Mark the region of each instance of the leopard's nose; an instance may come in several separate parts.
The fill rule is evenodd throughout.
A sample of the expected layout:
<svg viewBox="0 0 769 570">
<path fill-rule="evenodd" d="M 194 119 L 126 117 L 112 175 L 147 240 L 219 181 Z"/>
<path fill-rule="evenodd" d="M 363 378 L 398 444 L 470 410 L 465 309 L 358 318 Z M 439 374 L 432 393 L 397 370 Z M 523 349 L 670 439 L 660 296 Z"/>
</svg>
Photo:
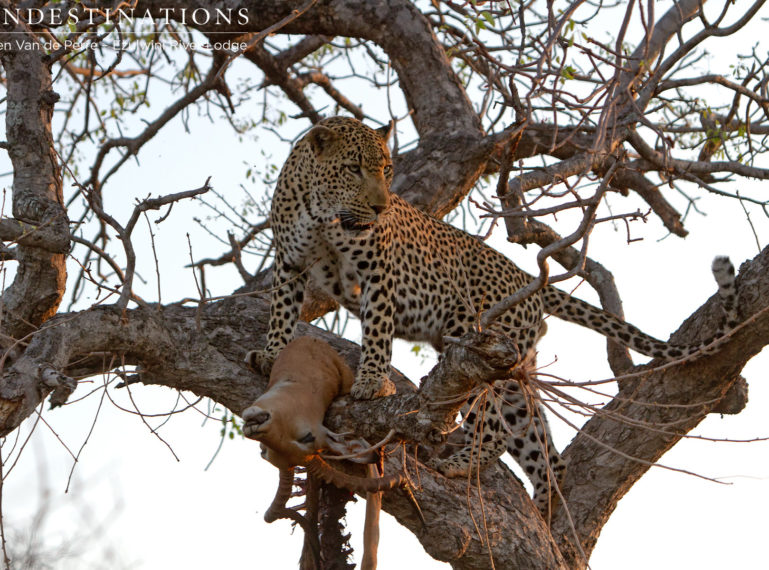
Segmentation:
<svg viewBox="0 0 769 570">
<path fill-rule="evenodd" d="M 388 204 L 372 204 L 371 206 L 377 215 L 381 214 L 386 208 Z"/>
</svg>

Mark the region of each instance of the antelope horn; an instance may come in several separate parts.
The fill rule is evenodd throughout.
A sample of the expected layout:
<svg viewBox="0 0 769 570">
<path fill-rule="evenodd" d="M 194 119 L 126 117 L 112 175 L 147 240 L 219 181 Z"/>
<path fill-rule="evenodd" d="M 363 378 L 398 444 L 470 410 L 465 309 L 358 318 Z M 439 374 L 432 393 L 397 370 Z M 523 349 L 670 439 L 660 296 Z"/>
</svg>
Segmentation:
<svg viewBox="0 0 769 570">
<path fill-rule="evenodd" d="M 403 485 L 405 481 L 404 476 L 398 473 L 386 477 L 378 478 L 367 478 L 349 475 L 333 468 L 319 456 L 315 454 L 306 464 L 307 472 L 316 477 L 339 488 L 345 488 L 351 491 L 362 494 L 367 493 L 376 493 L 392 489 Z"/>
</svg>

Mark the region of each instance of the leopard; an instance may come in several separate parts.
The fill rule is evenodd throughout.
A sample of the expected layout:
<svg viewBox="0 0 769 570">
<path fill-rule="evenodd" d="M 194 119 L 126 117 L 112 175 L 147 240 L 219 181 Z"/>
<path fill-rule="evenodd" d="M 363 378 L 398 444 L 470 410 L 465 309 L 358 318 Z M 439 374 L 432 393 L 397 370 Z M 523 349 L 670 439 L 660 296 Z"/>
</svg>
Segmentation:
<svg viewBox="0 0 769 570">
<path fill-rule="evenodd" d="M 291 341 L 309 280 L 361 320 L 361 355 L 351 394 L 358 400 L 392 395 L 396 389 L 389 376 L 393 337 L 429 343 L 440 353 L 447 339 L 460 337 L 477 326 L 478 315 L 532 282 L 534 277 L 479 238 L 425 213 L 389 190 L 394 174 L 388 142 L 392 125 L 374 129 L 354 118 L 338 116 L 320 120 L 293 147 L 280 172 L 272 199 L 270 218 L 274 247 L 273 282 L 266 347 L 247 353 L 246 361 L 266 374 L 279 351 Z M 553 484 L 562 478 L 567 464 L 554 446 L 541 402 L 533 402 L 517 380 L 499 383 L 484 403 L 462 408 L 465 446 L 444 459 L 435 458 L 430 465 L 447 477 L 465 476 L 487 467 L 507 450 L 532 482 L 535 504 L 544 511 L 550 503 Z M 712 339 L 680 347 L 653 338 L 627 322 L 549 284 L 508 309 L 492 326 L 514 340 L 521 355 L 531 355 L 546 328 L 543 318 L 546 313 L 593 330 L 641 354 L 666 360 L 685 358 L 700 352 Z M 712 266 L 726 320 L 732 327 L 736 319 L 735 269 L 727 257 L 717 257 Z"/>
</svg>

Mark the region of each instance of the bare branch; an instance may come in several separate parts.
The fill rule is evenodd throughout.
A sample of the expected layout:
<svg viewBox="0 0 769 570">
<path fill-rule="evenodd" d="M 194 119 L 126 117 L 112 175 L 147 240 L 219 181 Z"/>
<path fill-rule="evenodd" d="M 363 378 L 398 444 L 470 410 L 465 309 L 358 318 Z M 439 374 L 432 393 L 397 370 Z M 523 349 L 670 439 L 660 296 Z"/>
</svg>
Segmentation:
<svg viewBox="0 0 769 570">
<path fill-rule="evenodd" d="M 160 131 L 160 129 L 168 123 L 190 104 L 205 95 L 208 91 L 220 88 L 221 84 L 218 73 L 224 63 L 215 59 L 205 79 L 172 104 L 154 121 L 148 124 L 147 128 L 140 134 L 133 138 L 123 137 L 110 139 L 100 147 L 95 159 L 88 179 L 83 182 L 82 186 L 100 189 L 113 174 L 132 156 L 138 154 L 139 150 Z M 99 174 L 104 161 L 111 149 L 125 147 L 125 152 L 105 175 L 100 178 Z"/>
<path fill-rule="evenodd" d="M 205 265 L 218 266 L 233 262 L 235 258 L 239 257 L 241 251 L 257 235 L 270 227 L 270 222 L 269 219 L 253 226 L 241 240 L 234 240 L 234 235 L 230 240 L 232 246 L 231 250 L 223 254 L 217 258 L 208 258 L 198 261 L 187 267 L 192 266 L 199 267 Z"/>
<path fill-rule="evenodd" d="M 126 257 L 126 267 L 121 286 L 120 297 L 116 306 L 122 310 L 127 307 L 129 299 L 134 298 L 132 288 L 133 279 L 136 265 L 136 256 L 131 239 L 131 235 L 141 213 L 151 209 L 158 209 L 164 205 L 171 204 L 182 199 L 194 197 L 209 191 L 209 177 L 202 187 L 156 198 L 147 198 L 138 203 L 125 226 L 121 225 L 116 219 L 103 210 L 99 196 L 93 191 L 87 191 L 89 204 L 99 218 L 112 227 L 123 244 Z"/>
<path fill-rule="evenodd" d="M 656 167 L 664 172 L 672 172 L 686 177 L 692 175 L 703 178 L 716 173 L 733 173 L 744 177 L 765 180 L 769 179 L 769 169 L 750 166 L 737 161 L 691 161 L 672 158 L 652 148 L 635 132 L 630 132 L 628 136 L 628 141 L 642 156 Z"/>
<path fill-rule="evenodd" d="M 487 327 L 508 310 L 548 284 L 567 279 L 577 273 L 582 267 L 585 254 L 587 239 L 594 223 L 597 208 L 620 161 L 615 161 L 604 177 L 593 197 L 585 202 L 583 219 L 577 229 L 570 235 L 543 248 L 537 255 L 537 261 L 540 271 L 533 281 L 510 296 L 497 303 L 485 312 L 481 320 L 481 326 Z M 565 273 L 556 277 L 550 277 L 547 259 L 557 252 L 576 243 L 579 239 L 583 239 L 583 247 L 581 255 L 581 261 Z M 582 157 L 579 161 L 585 161 Z"/>
<path fill-rule="evenodd" d="M 617 502 L 649 466 L 600 449 L 596 442 L 649 462 L 654 462 L 687 432 L 704 418 L 737 380 L 741 367 L 760 350 L 769 335 L 769 313 L 760 297 L 769 298 L 769 285 L 761 274 L 769 265 L 769 248 L 765 248 L 756 258 L 742 265 L 738 282 L 741 310 L 747 315 L 756 315 L 749 327 L 736 332 L 725 347 L 716 355 L 705 355 L 690 363 L 644 373 L 645 366 L 638 369 L 642 376 L 620 383 L 620 396 L 625 400 L 615 400 L 605 408 L 609 411 L 621 411 L 623 416 L 654 425 L 663 425 L 676 422 L 678 435 L 665 434 L 619 427 L 616 421 L 606 416 L 595 416 L 582 429 L 585 435 L 578 434 L 565 453 L 570 463 L 562 489 L 573 516 L 580 521 L 579 530 L 583 548 L 589 553 L 594 546 L 599 532 Z M 684 344 L 698 338 L 715 328 L 721 314 L 712 298 L 705 306 L 688 319 L 671 338 L 671 342 Z M 558 512 L 553 523 L 554 534 L 563 538 L 561 544 L 562 551 L 572 565 L 582 567 L 572 545 L 564 513 Z M 700 407 L 680 406 L 693 400 L 694 393 L 698 402 L 711 402 Z M 599 455 L 603 458 L 599 466 L 589 459 Z M 590 496 L 589 504 L 583 501 L 587 492 Z"/>
<path fill-rule="evenodd" d="M 290 100 L 296 104 L 302 112 L 312 123 L 316 123 L 321 119 L 320 115 L 304 94 L 302 82 L 291 76 L 285 67 L 279 64 L 278 59 L 274 56 L 261 44 L 257 44 L 244 53 L 244 57 L 258 66 L 265 73 L 265 83 L 263 87 L 272 84 L 279 86 Z"/>
<path fill-rule="evenodd" d="M 0 240 L 17 243 L 23 246 L 37 248 L 53 253 L 65 253 L 70 250 L 69 235 L 62 234 L 61 228 L 53 225 L 56 220 L 49 220 L 40 225 L 30 224 L 17 219 L 3 218 L 0 222 Z"/>
</svg>

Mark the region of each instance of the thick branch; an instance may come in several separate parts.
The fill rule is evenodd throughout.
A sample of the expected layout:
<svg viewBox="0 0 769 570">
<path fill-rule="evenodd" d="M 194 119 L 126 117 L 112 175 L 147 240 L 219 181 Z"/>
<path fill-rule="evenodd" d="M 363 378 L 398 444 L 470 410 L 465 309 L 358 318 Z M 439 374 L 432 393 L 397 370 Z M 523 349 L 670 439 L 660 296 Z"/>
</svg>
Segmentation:
<svg viewBox="0 0 769 570">
<path fill-rule="evenodd" d="M 5 335 L 21 338 L 55 313 L 63 295 L 66 278 L 65 257 L 62 252 L 70 238 L 66 212 L 63 206 L 61 173 L 53 145 L 51 122 L 53 106 L 59 95 L 52 91 L 50 70 L 44 62 L 44 50 L 34 49 L 36 38 L 21 24 L 16 25 L 12 23 L 0 24 L 0 45 L 9 48 L 0 50 L 7 85 L 6 122 L 7 147 L 13 166 L 13 216 L 17 219 L 46 229 L 36 236 L 23 231 L 24 236 L 11 234 L 12 239 L 20 238 L 14 255 L 19 263 L 14 282 L 2 294 L 3 316 L 2 327 Z M 3 240 L 8 235 L 7 231 L 15 222 L 3 220 Z M 44 235 L 45 245 L 36 241 Z"/>
<path fill-rule="evenodd" d="M 239 297 L 206 306 L 199 316 L 197 309 L 174 306 L 141 308 L 123 312 L 109 306 L 55 318 L 33 338 L 29 347 L 5 374 L 0 391 L 0 433 L 7 434 L 29 415 L 53 389 L 66 394 L 71 380 L 60 372 L 75 360 L 81 374 L 88 363 L 96 373 L 104 368 L 105 355 L 84 361 L 82 357 L 94 352 L 107 353 L 141 367 L 136 380 L 191 391 L 198 395 L 210 397 L 237 413 L 249 405 L 265 389 L 266 381 L 245 368 L 242 359 L 247 348 L 264 343 L 269 303 L 262 299 Z M 514 352 L 506 338 L 490 337 L 482 351 L 459 344 L 449 349 L 440 369 L 425 383 L 422 393 L 415 393 L 412 384 L 393 373 L 400 394 L 394 397 L 333 407 L 329 421 L 332 428 L 348 424 L 363 434 L 385 433 L 392 425 L 412 437 L 444 431 L 461 403 L 456 397 L 479 382 L 490 381 L 508 374 Z M 422 487 L 415 492 L 423 511 L 430 514 L 424 528 L 408 497 L 398 491 L 386 494 L 384 507 L 418 535 L 430 554 L 459 568 L 488 568 L 488 552 L 485 543 L 475 534 L 472 518 L 467 506 L 455 498 L 466 494 L 467 481 L 449 481 L 422 467 L 418 477 Z M 501 466 L 482 474 L 483 500 L 495 560 L 500 568 L 560 568 L 560 559 L 545 526 L 520 484 Z M 307 325 L 300 325 L 300 334 L 322 335 L 353 364 L 359 359 L 358 347 Z M 482 516 L 475 502 L 472 515 L 478 520 Z M 534 554 L 530 549 L 531 543 L 540 545 Z M 399 468 L 397 461 L 387 469 Z"/>
<path fill-rule="evenodd" d="M 142 366 L 137 378 L 144 383 L 164 385 L 209 397 L 237 412 L 249 404 L 264 390 L 266 380 L 245 369 L 241 360 L 247 348 L 258 348 L 264 341 L 269 303 L 257 298 L 239 297 L 206 306 L 199 315 L 197 309 L 175 306 L 139 308 L 125 313 L 106 307 L 82 313 L 57 316 L 33 338 L 29 347 L 5 374 L 0 392 L 0 410 L 3 435 L 15 428 L 53 388 L 66 389 L 66 376 L 56 376 L 55 371 L 66 372 L 67 362 L 96 351 L 121 356 L 126 362 Z M 594 437 L 624 452 L 653 462 L 680 437 L 619 424 L 610 417 L 595 416 L 565 453 L 571 462 L 563 488 L 572 516 L 582 533 L 583 546 L 589 553 L 600 529 L 621 496 L 647 467 L 616 455 L 589 438 Z M 394 426 L 402 433 L 428 439 L 436 428 L 434 413 L 443 424 L 458 403 L 446 402 L 458 390 L 466 390 L 479 380 L 472 374 L 458 373 L 473 359 L 472 351 L 452 356 L 450 348 L 440 368 L 419 393 L 414 393 L 408 382 L 397 376 L 398 396 L 334 406 L 328 420 L 334 429 L 351 426 L 364 435 L 383 434 Z M 763 313 L 718 349 L 717 355 L 705 356 L 694 363 L 647 375 L 640 384 L 631 379 L 622 383 L 622 398 L 632 394 L 635 402 L 678 403 L 719 400 L 736 378 L 743 365 L 769 341 L 769 313 Z M 465 504 L 455 499 L 466 494 L 467 481 L 449 481 L 423 468 L 420 474 L 422 486 L 417 495 L 423 511 L 431 514 L 424 529 L 407 498 L 395 492 L 385 497 L 385 508 L 416 533 L 431 554 L 460 568 L 487 568 L 487 552 L 475 533 Z M 497 568 L 558 568 L 558 556 L 548 542 L 548 534 L 520 485 L 500 466 L 482 474 L 485 512 Z M 739 282 L 743 315 L 755 314 L 769 306 L 769 249 L 742 267 Z M 713 407 L 675 408 L 624 403 L 617 399 L 606 410 L 657 424 L 686 419 L 676 428 L 686 432 Z M 682 343 L 713 329 L 720 314 L 717 300 L 710 300 L 673 338 Z M 307 325 L 300 325 L 300 334 L 322 335 L 353 364 L 358 361 L 358 347 Z M 581 566 L 570 545 L 568 528 L 563 512 L 555 512 L 555 533 L 575 568 Z M 426 405 L 427 399 L 448 405 L 443 410 Z M 527 544 L 544 545 L 534 553 L 521 547 Z M 93 372 L 101 371 L 96 358 L 92 360 Z M 458 345 L 455 350 L 470 350 Z"/>
<path fill-rule="evenodd" d="M 38 248 L 53 253 L 65 253 L 69 251 L 69 233 L 63 233 L 60 227 L 54 227 L 49 224 L 42 225 L 27 223 L 17 219 L 5 218 L 0 220 L 0 240 L 9 241 L 28 247 Z"/>
<path fill-rule="evenodd" d="M 588 422 L 565 452 L 569 462 L 563 493 L 585 550 L 589 554 L 594 546 L 601 529 L 619 500 L 648 469 L 648 462 L 654 462 L 706 416 L 736 381 L 743 366 L 769 342 L 769 247 L 754 259 L 742 265 L 738 281 L 741 314 L 744 318 L 756 316 L 748 325 L 738 330 L 716 353 L 703 356 L 691 363 L 678 365 L 655 371 L 650 367 L 636 368 L 640 375 L 621 382 L 619 396 Z M 713 297 L 672 335 L 671 340 L 676 343 L 685 344 L 705 337 L 716 328 L 721 316 L 719 302 Z M 553 534 L 560 538 L 562 551 L 574 568 L 584 567 L 571 541 L 571 533 L 565 513 L 562 508 L 554 515 Z M 668 426 L 655 429 L 647 429 L 618 421 L 619 416 L 651 426 Z"/>
</svg>

